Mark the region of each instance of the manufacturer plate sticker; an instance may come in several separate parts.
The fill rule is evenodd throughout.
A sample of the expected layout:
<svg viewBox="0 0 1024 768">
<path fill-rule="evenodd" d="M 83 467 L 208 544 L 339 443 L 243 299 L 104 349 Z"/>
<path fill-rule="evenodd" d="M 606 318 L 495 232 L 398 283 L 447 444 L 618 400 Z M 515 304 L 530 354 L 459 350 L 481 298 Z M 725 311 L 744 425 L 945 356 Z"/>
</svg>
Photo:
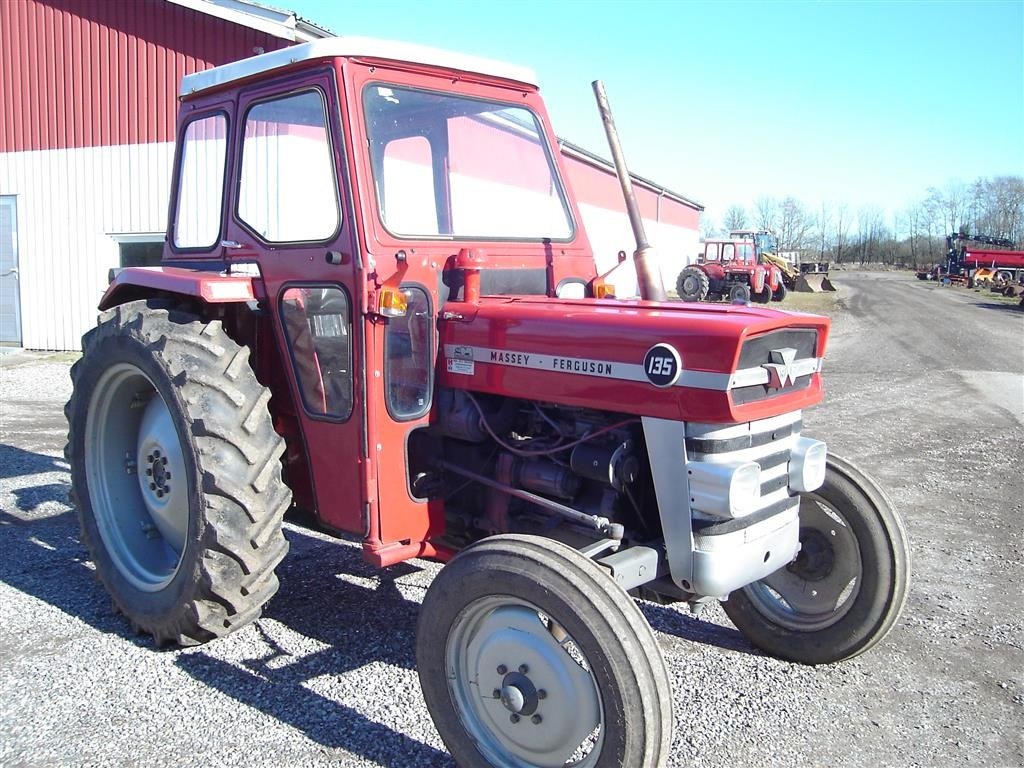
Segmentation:
<svg viewBox="0 0 1024 768">
<path fill-rule="evenodd" d="M 472 376 L 475 372 L 475 362 L 471 359 L 447 358 L 447 371 L 453 374 L 468 375 Z"/>
</svg>

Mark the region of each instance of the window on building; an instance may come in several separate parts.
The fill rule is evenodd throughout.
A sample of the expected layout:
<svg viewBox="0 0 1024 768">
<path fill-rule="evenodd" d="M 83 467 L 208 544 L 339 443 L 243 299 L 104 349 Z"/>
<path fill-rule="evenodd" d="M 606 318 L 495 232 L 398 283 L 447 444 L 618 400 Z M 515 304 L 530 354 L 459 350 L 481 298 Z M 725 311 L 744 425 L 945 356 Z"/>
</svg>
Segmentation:
<svg viewBox="0 0 1024 768">
<path fill-rule="evenodd" d="M 159 266 L 163 256 L 163 237 L 157 240 L 119 241 L 120 267 L 152 266 Z"/>
<path fill-rule="evenodd" d="M 327 240 L 337 232 L 340 222 L 340 211 L 323 97 L 317 90 L 255 104 L 246 115 L 239 188 L 238 217 L 264 240 L 270 242 L 306 242 Z"/>
<path fill-rule="evenodd" d="M 217 244 L 220 234 L 227 141 L 227 121 L 223 113 L 196 119 L 187 125 L 182 142 L 179 189 L 174 224 L 174 246 L 183 249 L 208 249 Z"/>
</svg>

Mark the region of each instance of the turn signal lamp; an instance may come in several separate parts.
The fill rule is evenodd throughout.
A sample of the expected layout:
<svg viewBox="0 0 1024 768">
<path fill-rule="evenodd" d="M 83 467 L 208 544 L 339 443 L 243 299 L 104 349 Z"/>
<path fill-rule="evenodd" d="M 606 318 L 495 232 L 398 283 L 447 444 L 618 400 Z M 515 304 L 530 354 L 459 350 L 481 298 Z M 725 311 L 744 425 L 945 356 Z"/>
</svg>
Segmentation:
<svg viewBox="0 0 1024 768">
<path fill-rule="evenodd" d="M 380 315 L 386 317 L 403 317 L 407 314 L 408 304 L 408 297 L 402 290 L 391 288 L 383 288 L 379 294 L 379 298 L 378 307 Z"/>
<path fill-rule="evenodd" d="M 616 293 L 615 286 L 600 279 L 596 279 L 593 284 L 593 292 L 594 298 L 603 299 L 612 299 L 616 298 Z"/>
</svg>

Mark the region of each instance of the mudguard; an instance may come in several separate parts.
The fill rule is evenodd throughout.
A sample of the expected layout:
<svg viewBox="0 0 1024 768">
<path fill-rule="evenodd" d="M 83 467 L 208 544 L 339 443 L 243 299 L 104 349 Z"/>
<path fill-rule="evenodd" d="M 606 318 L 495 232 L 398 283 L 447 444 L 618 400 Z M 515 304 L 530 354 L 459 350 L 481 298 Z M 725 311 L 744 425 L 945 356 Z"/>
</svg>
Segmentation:
<svg viewBox="0 0 1024 768">
<path fill-rule="evenodd" d="M 258 300 L 262 295 L 262 278 L 253 274 L 230 274 L 225 272 L 178 267 L 128 267 L 117 272 L 99 303 L 99 310 L 105 310 L 128 301 L 151 295 L 164 295 L 169 294 L 194 297 L 209 304 L 242 303 Z"/>
</svg>

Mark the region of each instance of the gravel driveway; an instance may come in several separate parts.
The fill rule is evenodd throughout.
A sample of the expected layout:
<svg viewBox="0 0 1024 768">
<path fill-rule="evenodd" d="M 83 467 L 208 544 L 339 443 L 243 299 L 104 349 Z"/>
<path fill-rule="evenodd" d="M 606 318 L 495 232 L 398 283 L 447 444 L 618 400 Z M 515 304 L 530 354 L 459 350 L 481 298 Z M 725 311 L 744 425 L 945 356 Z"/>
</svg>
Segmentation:
<svg viewBox="0 0 1024 768">
<path fill-rule="evenodd" d="M 913 588 L 902 621 L 883 645 L 851 662 L 824 668 L 801 667 L 761 656 L 733 629 L 717 606 L 694 618 L 683 609 L 643 605 L 672 671 L 676 719 L 672 765 L 737 766 L 1024 765 L 1024 508 L 1024 313 L 974 292 L 937 287 L 898 273 L 843 273 L 838 278 L 841 296 L 826 366 L 827 402 L 805 415 L 808 430 L 881 480 L 905 516 L 914 550 Z M 67 360 L 19 353 L 0 359 L 0 765 L 309 766 L 447 766 L 452 764 L 425 712 L 414 667 L 413 634 L 419 602 L 437 566 L 419 561 L 378 572 L 363 563 L 358 546 L 288 526 L 291 552 L 279 569 L 282 587 L 257 624 L 198 649 L 157 651 L 116 613 L 92 574 L 67 497 L 68 472 L 61 454 L 66 430 L 61 408 L 69 393 Z"/>
</svg>

